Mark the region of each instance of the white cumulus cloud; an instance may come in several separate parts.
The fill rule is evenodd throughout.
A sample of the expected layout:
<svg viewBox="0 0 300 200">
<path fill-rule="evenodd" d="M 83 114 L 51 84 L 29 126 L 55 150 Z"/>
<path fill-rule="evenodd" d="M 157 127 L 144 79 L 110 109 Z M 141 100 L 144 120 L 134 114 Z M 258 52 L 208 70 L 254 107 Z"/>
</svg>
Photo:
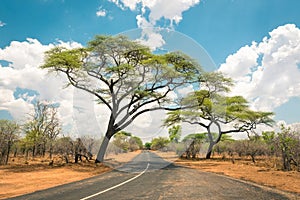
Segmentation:
<svg viewBox="0 0 300 200">
<path fill-rule="evenodd" d="M 96 13 L 97 16 L 100 17 L 105 17 L 107 15 L 107 11 L 105 9 L 99 8 L 97 12 Z"/>
<path fill-rule="evenodd" d="M 115 4 L 123 10 L 129 9 L 130 10 L 137 13 L 136 19 L 138 27 L 143 29 L 142 35 L 140 40 L 146 45 L 150 46 L 153 49 L 159 48 L 163 46 L 165 42 L 163 38 L 157 30 L 160 30 L 153 27 L 160 27 L 169 28 L 173 29 L 174 24 L 178 25 L 183 18 L 182 13 L 199 4 L 200 0 L 174 0 L 170 1 L 162 0 L 108 0 Z M 163 25 L 160 24 L 163 20 Z"/>
<path fill-rule="evenodd" d="M 7 24 L 1 21 L 0 22 L 0 27 L 2 27 L 6 25 Z"/>
<path fill-rule="evenodd" d="M 162 0 L 109 0 L 114 3 L 118 6 L 123 9 L 129 8 L 132 11 L 139 11 L 142 17 L 143 15 L 145 20 L 149 21 L 152 26 L 156 25 L 156 21 L 157 22 L 162 19 L 168 20 L 170 21 L 170 25 L 173 25 L 173 23 L 178 24 L 182 19 L 182 13 L 187 10 L 196 5 L 201 1 L 199 0 L 174 0 L 170 1 Z M 144 16 L 147 12 L 148 10 L 149 12 L 149 16 Z M 146 19 L 149 18 L 149 20 Z"/>
<path fill-rule="evenodd" d="M 236 84 L 232 91 L 233 95 L 242 95 L 248 99 L 251 102 L 254 109 L 271 111 L 283 104 L 293 97 L 300 97 L 300 29 L 293 24 L 285 24 L 287 25 L 280 26 L 270 32 L 268 37 L 263 38 L 261 42 L 254 42 L 241 48 L 235 53 L 227 57 L 226 62 L 220 66 L 219 71 L 223 72 L 231 77 L 235 80 Z"/>
<path fill-rule="evenodd" d="M 15 120 L 22 122 L 27 118 L 29 113 L 33 111 L 33 106 L 31 101 L 37 96 L 40 100 L 46 100 L 51 102 L 60 104 L 60 115 L 64 125 L 68 124 L 72 120 L 73 90 L 72 88 L 62 89 L 66 84 L 65 77 L 48 73 L 47 70 L 40 69 L 39 66 L 43 63 L 44 57 L 44 52 L 54 47 L 55 44 L 42 45 L 37 39 L 28 38 L 27 40 L 22 42 L 16 41 L 12 41 L 9 46 L 2 49 L 0 47 L 0 60 L 4 60 L 10 63 L 9 65 L 5 67 L 0 65 L 0 110 L 5 110 L 9 112 Z M 69 48 L 80 47 L 81 45 L 75 42 L 66 42 L 58 41 L 57 45 L 63 46 Z M 33 95 L 29 95 L 28 90 L 37 92 Z M 23 90 L 24 94 L 17 94 L 19 89 Z"/>
</svg>

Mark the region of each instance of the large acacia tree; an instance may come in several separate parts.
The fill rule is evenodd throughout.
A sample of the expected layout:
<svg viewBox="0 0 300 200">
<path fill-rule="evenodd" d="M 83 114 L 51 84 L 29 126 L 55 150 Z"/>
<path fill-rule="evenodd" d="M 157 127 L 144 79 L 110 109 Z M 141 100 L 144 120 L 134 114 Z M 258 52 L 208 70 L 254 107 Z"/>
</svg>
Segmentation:
<svg viewBox="0 0 300 200">
<path fill-rule="evenodd" d="M 127 127 L 138 116 L 146 112 L 160 109 L 173 110 L 180 109 L 179 99 L 169 98 L 169 94 L 178 88 L 199 81 L 200 68 L 199 65 L 183 53 L 175 52 L 157 55 L 153 54 L 148 47 L 142 45 L 123 36 L 100 36 L 95 36 L 95 39 L 89 42 L 86 48 L 69 49 L 65 49 L 61 47 L 56 47 L 46 53 L 45 64 L 40 67 L 64 74 L 65 74 L 70 84 L 76 88 L 83 90 L 95 96 L 99 103 L 103 104 L 110 110 L 110 116 L 104 139 L 100 147 L 96 162 L 102 162 L 109 141 L 114 134 Z"/>
<path fill-rule="evenodd" d="M 241 96 L 227 96 L 226 94 L 232 85 L 232 81 L 228 78 L 224 77 L 221 73 L 216 73 L 212 72 L 202 76 L 205 80 L 201 90 L 193 92 L 181 102 L 186 109 L 171 111 L 168 113 L 168 117 L 165 121 L 165 125 L 169 126 L 181 122 L 185 122 L 190 124 L 199 125 L 207 130 L 208 139 L 210 144 L 206 156 L 208 160 L 211 156 L 212 150 L 215 144 L 217 144 L 221 139 L 223 135 L 231 133 L 240 133 L 252 131 L 260 124 L 272 125 L 273 121 L 270 117 L 274 114 L 270 112 L 253 111 L 249 107 L 249 105 L 245 98 Z M 217 135 L 214 137 L 213 131 Z M 212 129 L 216 126 L 216 130 Z"/>
</svg>

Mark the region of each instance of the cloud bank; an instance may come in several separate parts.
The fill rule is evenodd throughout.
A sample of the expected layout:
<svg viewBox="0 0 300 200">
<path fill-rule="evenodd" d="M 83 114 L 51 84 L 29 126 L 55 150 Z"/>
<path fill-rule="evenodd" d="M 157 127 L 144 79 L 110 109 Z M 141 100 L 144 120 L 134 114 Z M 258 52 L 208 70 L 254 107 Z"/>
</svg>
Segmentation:
<svg viewBox="0 0 300 200">
<path fill-rule="evenodd" d="M 63 46 L 67 48 L 72 48 L 82 46 L 78 43 L 74 42 L 64 42 L 60 41 L 56 44 L 43 45 L 38 40 L 29 38 L 25 41 L 21 42 L 15 41 L 11 42 L 9 46 L 3 49 L 0 48 L 0 60 L 8 62 L 7 66 L 0 65 L 0 110 L 5 110 L 9 112 L 16 121 L 23 122 L 33 110 L 32 100 L 37 98 L 40 100 L 46 100 L 55 103 L 59 103 L 60 105 L 59 109 L 61 118 L 65 123 L 66 126 L 72 118 L 71 116 L 73 96 L 72 95 L 73 91 L 71 87 L 64 90 L 61 89 L 66 83 L 64 77 L 57 75 L 48 74 L 46 70 L 43 70 L 38 67 L 43 63 L 44 52 L 57 45 Z"/>
<path fill-rule="evenodd" d="M 235 53 L 228 56 L 225 63 L 220 66 L 219 70 L 233 78 L 236 84 L 232 91 L 232 95 L 241 95 L 247 98 L 252 103 L 252 108 L 258 110 L 271 111 L 285 103 L 292 97 L 300 97 L 300 29 L 293 24 L 285 24 L 287 25 L 280 26 L 270 32 L 268 37 L 264 37 L 261 42 L 254 42 L 241 48 Z"/>
</svg>

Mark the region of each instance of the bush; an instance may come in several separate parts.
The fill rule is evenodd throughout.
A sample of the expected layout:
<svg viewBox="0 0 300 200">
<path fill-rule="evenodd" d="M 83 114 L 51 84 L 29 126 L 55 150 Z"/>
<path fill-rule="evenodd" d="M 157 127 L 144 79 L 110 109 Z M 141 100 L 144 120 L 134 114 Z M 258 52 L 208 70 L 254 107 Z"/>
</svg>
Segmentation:
<svg viewBox="0 0 300 200">
<path fill-rule="evenodd" d="M 156 150 L 164 150 L 165 146 L 166 148 L 167 146 L 170 142 L 168 138 L 164 137 L 157 137 L 159 138 L 154 138 L 151 142 L 151 149 Z"/>
<path fill-rule="evenodd" d="M 281 126 L 281 132 L 277 134 L 275 138 L 274 139 L 275 149 L 280 156 L 281 154 L 282 160 L 282 167 L 284 171 L 289 171 L 292 169 L 292 165 L 296 166 L 298 171 L 300 171 L 300 137 L 298 132 L 294 131 L 292 131 L 290 127 L 288 128 L 287 128 L 282 125 Z"/>
</svg>

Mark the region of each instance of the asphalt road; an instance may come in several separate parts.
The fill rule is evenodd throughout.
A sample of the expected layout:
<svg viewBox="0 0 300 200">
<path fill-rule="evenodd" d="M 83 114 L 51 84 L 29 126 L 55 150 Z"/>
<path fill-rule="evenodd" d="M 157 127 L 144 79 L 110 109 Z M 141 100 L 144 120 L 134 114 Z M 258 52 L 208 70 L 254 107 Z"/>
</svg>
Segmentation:
<svg viewBox="0 0 300 200">
<path fill-rule="evenodd" d="M 61 199 L 66 200 L 70 199 L 74 200 L 99 199 L 107 200 L 130 199 L 147 199 L 151 200 L 166 199 L 195 199 L 216 200 L 220 199 L 224 200 L 241 199 L 254 199 L 279 200 L 290 199 L 281 193 L 277 193 L 270 189 L 264 189 L 258 186 L 211 173 L 201 172 L 193 169 L 177 166 L 164 160 L 160 157 L 153 153 L 147 151 L 140 154 L 130 162 L 117 169 L 98 176 L 81 181 L 60 186 L 14 198 L 16 200 L 23 200 L 52 199 L 57 200 Z"/>
</svg>

